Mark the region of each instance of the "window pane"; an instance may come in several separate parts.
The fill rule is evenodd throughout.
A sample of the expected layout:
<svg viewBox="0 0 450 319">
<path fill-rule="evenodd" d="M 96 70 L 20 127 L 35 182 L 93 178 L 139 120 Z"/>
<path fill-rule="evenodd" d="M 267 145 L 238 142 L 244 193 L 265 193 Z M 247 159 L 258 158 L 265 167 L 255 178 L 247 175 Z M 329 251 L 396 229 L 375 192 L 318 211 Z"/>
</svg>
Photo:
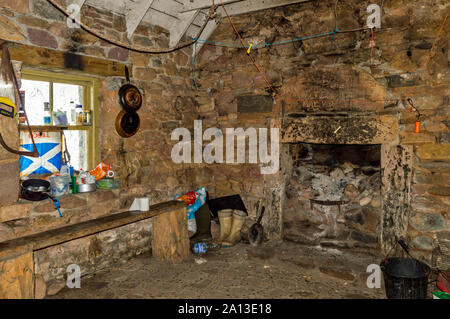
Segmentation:
<svg viewBox="0 0 450 319">
<path fill-rule="evenodd" d="M 68 124 L 75 125 L 75 118 L 72 118 L 74 109 L 75 105 L 79 104 L 83 105 L 83 87 L 78 85 L 67 84 L 59 83 L 54 83 L 53 90 L 53 111 L 55 112 L 60 111 L 65 112 L 67 116 Z M 70 101 L 74 101 L 74 105 L 72 107 Z"/>
<path fill-rule="evenodd" d="M 25 90 L 25 108 L 30 125 L 44 125 L 44 102 L 49 102 L 49 91 L 50 83 L 41 81 L 25 80 L 23 78 L 21 90 Z"/>
<path fill-rule="evenodd" d="M 84 171 L 88 170 L 88 136 L 87 131 L 65 130 L 64 133 L 66 137 L 67 142 L 68 150 L 70 154 L 70 164 L 77 170 L 83 169 Z"/>
</svg>

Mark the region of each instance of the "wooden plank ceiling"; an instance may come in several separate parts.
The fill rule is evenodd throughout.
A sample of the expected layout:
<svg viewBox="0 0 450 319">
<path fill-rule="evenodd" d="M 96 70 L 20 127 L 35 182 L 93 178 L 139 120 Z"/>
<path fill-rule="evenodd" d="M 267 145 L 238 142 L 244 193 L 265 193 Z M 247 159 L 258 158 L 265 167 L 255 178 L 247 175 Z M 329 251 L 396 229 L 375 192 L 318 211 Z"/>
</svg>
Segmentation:
<svg viewBox="0 0 450 319">
<path fill-rule="evenodd" d="M 211 0 L 71 0 L 75 3 L 82 5 L 87 4 L 101 9 L 108 10 L 125 15 L 128 37 L 131 38 L 138 25 L 143 21 L 162 27 L 170 32 L 170 47 L 177 45 L 185 34 L 188 38 L 194 38 L 198 33 L 206 18 L 213 1 Z M 236 15 L 302 2 L 310 1 L 312 0 L 222 0 L 227 10 L 230 15 Z M 219 5 L 216 11 L 217 15 L 216 19 L 209 21 L 199 38 L 201 40 L 207 40 L 212 34 L 220 22 L 221 18 L 226 17 L 224 10 L 220 5 L 220 0 L 214 0 L 215 5 Z M 203 42 L 199 42 L 197 46 L 197 52 L 201 47 Z"/>
</svg>

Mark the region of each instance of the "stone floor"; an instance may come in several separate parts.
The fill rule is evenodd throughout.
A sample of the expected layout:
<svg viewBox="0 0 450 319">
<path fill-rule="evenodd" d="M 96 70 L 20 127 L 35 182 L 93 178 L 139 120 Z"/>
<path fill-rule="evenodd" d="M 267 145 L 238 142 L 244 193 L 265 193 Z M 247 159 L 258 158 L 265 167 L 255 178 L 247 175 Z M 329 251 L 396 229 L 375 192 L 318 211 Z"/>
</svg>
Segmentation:
<svg viewBox="0 0 450 319">
<path fill-rule="evenodd" d="M 220 249 L 211 249 L 202 257 L 206 262 L 198 265 L 195 260 L 180 264 L 169 264 L 155 260 L 150 254 L 139 256 L 122 265 L 82 278 L 80 289 L 70 289 L 66 287 L 56 295 L 47 298 L 181 298 L 319 298 L 385 298 L 383 285 L 380 289 L 369 289 L 366 285 L 366 269 L 369 264 L 379 263 L 380 257 L 365 253 L 353 251 L 340 252 L 332 249 L 323 249 L 303 246 L 293 243 L 285 242 L 281 243 L 268 243 L 256 249 L 246 244 L 241 243 L 232 248 Z"/>
</svg>

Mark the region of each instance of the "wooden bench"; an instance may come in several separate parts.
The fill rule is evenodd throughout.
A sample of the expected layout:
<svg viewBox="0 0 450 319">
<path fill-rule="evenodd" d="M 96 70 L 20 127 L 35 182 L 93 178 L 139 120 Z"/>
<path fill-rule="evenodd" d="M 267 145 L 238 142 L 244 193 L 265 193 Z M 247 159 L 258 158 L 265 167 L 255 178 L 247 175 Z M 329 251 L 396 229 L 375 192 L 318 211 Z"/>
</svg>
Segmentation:
<svg viewBox="0 0 450 319">
<path fill-rule="evenodd" d="M 84 222 L 62 227 L 0 243 L 0 298 L 34 298 L 34 271 L 33 252 L 42 249 L 123 226 L 153 217 L 152 252 L 157 259 L 178 262 L 188 259 L 190 254 L 187 227 L 187 217 L 185 204 L 177 201 L 170 201 L 151 206 L 148 212 L 132 211 L 123 212 Z"/>
</svg>

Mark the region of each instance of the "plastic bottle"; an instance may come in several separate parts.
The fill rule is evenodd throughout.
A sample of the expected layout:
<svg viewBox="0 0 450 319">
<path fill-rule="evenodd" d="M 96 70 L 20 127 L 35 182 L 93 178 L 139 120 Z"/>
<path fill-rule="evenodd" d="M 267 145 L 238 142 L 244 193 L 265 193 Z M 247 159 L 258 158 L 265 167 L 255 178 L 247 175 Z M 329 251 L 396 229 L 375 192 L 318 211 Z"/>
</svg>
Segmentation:
<svg viewBox="0 0 450 319">
<path fill-rule="evenodd" d="M 82 125 L 83 123 L 83 108 L 82 110 L 83 106 L 81 105 L 77 105 L 76 108 L 76 125 Z"/>
<path fill-rule="evenodd" d="M 44 116 L 43 121 L 44 119 L 44 125 L 50 125 L 51 123 L 51 118 L 49 102 L 44 102 Z"/>
<path fill-rule="evenodd" d="M 19 113 L 18 111 L 19 125 L 27 124 L 26 123 L 25 112 L 20 108 Z"/>
<path fill-rule="evenodd" d="M 72 125 L 76 125 L 76 106 L 74 101 L 70 101 L 70 120 Z"/>
<path fill-rule="evenodd" d="M 19 120 L 19 124 L 26 124 L 26 119 L 24 109 L 23 110 L 22 105 L 20 105 L 18 115 Z M 21 96 L 24 104 L 25 104 L 25 91 L 21 90 L 20 93 Z"/>
<path fill-rule="evenodd" d="M 77 194 L 77 178 L 74 174 L 71 178 L 72 194 Z"/>
<path fill-rule="evenodd" d="M 82 169 L 80 169 L 79 172 L 79 174 L 77 178 L 77 184 L 79 185 L 83 184 L 87 184 L 88 183 L 87 179 L 90 174 Z"/>
<path fill-rule="evenodd" d="M 208 251 L 208 247 L 207 243 L 203 242 L 198 242 L 194 244 L 193 249 L 194 253 L 198 255 L 200 255 L 206 253 Z"/>
</svg>

